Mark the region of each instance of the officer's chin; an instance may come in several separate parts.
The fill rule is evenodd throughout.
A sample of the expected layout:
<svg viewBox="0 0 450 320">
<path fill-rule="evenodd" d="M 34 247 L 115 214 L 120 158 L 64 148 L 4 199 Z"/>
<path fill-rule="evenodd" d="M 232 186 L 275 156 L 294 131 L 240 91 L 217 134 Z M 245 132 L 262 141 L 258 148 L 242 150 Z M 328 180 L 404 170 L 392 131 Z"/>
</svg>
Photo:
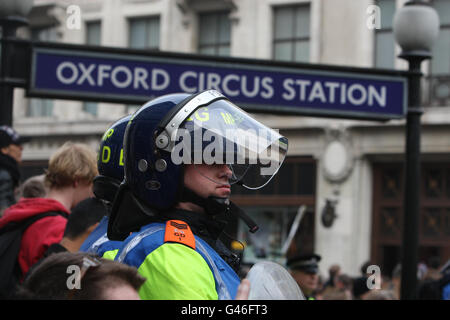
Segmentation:
<svg viewBox="0 0 450 320">
<path fill-rule="evenodd" d="M 215 196 L 224 198 L 228 198 L 231 194 L 231 188 L 228 184 L 228 186 L 220 186 L 216 188 Z"/>
</svg>

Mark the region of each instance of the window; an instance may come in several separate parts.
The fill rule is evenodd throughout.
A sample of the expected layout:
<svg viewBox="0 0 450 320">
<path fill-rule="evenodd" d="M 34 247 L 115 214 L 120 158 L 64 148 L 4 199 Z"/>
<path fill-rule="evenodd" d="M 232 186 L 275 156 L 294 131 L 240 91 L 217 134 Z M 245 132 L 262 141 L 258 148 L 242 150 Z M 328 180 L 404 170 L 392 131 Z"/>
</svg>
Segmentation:
<svg viewBox="0 0 450 320">
<path fill-rule="evenodd" d="M 29 100 L 28 108 L 26 114 L 29 117 L 48 117 L 52 116 L 53 112 L 53 100 L 48 99 L 33 98 Z M 56 41 L 58 38 L 56 29 L 52 28 L 36 28 L 31 30 L 31 39 L 34 41 Z"/>
<path fill-rule="evenodd" d="M 302 5 L 300 6 L 278 7 L 274 8 L 274 25 L 273 48 L 273 56 L 275 60 L 303 62 L 309 62 L 310 40 L 310 9 L 309 5 Z"/>
<path fill-rule="evenodd" d="M 450 1 L 446 0 L 433 0 L 431 3 L 439 15 L 440 25 L 439 35 L 432 49 L 432 58 L 430 62 L 429 93 L 428 102 L 430 106 L 450 106 Z"/>
<path fill-rule="evenodd" d="M 375 46 L 374 64 L 376 68 L 384 68 L 393 69 L 395 60 L 395 40 L 392 27 L 392 22 L 393 18 L 396 8 L 395 0 L 377 0 L 375 4 L 379 6 L 381 15 L 380 19 L 381 21 L 380 29 L 375 29 L 375 41 L 374 48 Z"/>
<path fill-rule="evenodd" d="M 201 54 L 207 54 L 221 56 L 230 56 L 231 36 L 231 26 L 229 16 L 229 12 L 216 12 L 212 13 L 199 14 L 199 35 L 198 52 Z"/>
<path fill-rule="evenodd" d="M 87 22 L 86 25 L 86 44 L 91 45 L 101 45 L 101 22 L 99 21 L 95 21 L 91 22 Z"/>
<path fill-rule="evenodd" d="M 243 263 L 254 263 L 262 259 L 268 259 L 282 263 L 280 252 L 285 243 L 294 221 L 300 207 L 305 205 L 306 209 L 303 215 L 302 221 L 289 248 L 288 255 L 310 252 L 314 250 L 315 201 L 317 165 L 313 158 L 307 157 L 287 157 L 279 171 L 265 187 L 257 190 L 249 190 L 236 184 L 232 186 L 232 195 L 231 200 L 244 210 L 259 226 L 260 230 L 254 234 L 248 233 L 248 228 L 240 219 L 237 223 L 236 238 L 247 246 L 243 253 Z"/>
<path fill-rule="evenodd" d="M 160 17 L 146 17 L 144 18 L 133 18 L 129 20 L 129 47 L 139 49 L 159 49 L 160 43 Z"/>
<path fill-rule="evenodd" d="M 316 186 L 315 184 L 316 164 L 309 160 L 291 158 L 287 158 L 282 165 L 278 172 L 266 186 L 260 189 L 254 190 L 250 190 L 244 187 L 237 185 L 233 185 L 233 194 L 240 195 L 271 195 L 294 196 L 298 195 L 305 196 L 310 196 L 314 195 Z M 291 178 L 296 176 L 296 179 Z"/>
<path fill-rule="evenodd" d="M 433 6 L 436 10 L 439 16 L 440 22 L 440 29 L 438 38 L 435 43 L 432 52 L 433 57 L 431 60 L 431 73 L 434 75 L 450 75 L 450 1 L 446 0 L 433 0 Z"/>
<path fill-rule="evenodd" d="M 101 22 L 99 21 L 95 21 L 91 22 L 87 22 L 86 25 L 86 44 L 89 45 L 101 45 Z M 82 110 L 85 112 L 93 115 L 96 116 L 98 112 L 98 107 L 97 103 L 93 102 L 84 102 L 83 105 Z"/>
</svg>

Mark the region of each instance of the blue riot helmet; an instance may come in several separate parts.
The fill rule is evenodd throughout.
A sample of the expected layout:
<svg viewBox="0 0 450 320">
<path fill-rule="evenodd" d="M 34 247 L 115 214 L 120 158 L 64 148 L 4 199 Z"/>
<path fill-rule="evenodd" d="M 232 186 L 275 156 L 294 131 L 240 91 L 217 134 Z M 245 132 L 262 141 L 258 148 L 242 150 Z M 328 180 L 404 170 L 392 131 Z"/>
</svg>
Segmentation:
<svg viewBox="0 0 450 320">
<path fill-rule="evenodd" d="M 184 186 L 184 165 L 191 164 L 195 166 L 201 164 L 227 164 L 232 173 L 228 183 L 237 183 L 250 189 L 257 189 L 266 185 L 277 172 L 283 161 L 287 152 L 287 139 L 276 132 L 260 123 L 230 101 L 222 94 L 214 90 L 208 90 L 193 95 L 183 94 L 171 94 L 149 101 L 135 113 L 126 128 L 124 143 L 125 177 L 113 205 L 110 223 L 108 227 L 108 238 L 120 240 L 141 226 L 151 218 L 171 209 L 179 202 L 192 202 L 204 208 L 206 213 L 213 214 L 223 208 L 229 208 L 231 204 L 228 199 L 202 198 Z M 213 181 L 215 177 L 205 177 Z"/>
<path fill-rule="evenodd" d="M 123 146 L 123 140 L 127 124 L 131 117 L 131 114 L 116 121 L 107 129 L 102 137 L 99 148 L 97 163 L 99 174 L 93 181 L 93 191 L 96 197 L 109 202 L 112 203 L 115 195 L 119 188 L 119 186 L 123 179 L 124 175 Z"/>
</svg>

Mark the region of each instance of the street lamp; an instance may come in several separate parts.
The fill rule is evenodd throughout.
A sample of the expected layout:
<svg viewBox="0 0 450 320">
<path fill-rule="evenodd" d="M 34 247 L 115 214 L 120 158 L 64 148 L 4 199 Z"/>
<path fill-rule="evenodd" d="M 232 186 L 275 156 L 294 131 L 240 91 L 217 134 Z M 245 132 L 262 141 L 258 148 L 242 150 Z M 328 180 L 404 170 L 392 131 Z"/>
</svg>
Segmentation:
<svg viewBox="0 0 450 320">
<path fill-rule="evenodd" d="M 1 54 L 0 77 L 0 125 L 7 125 L 12 126 L 13 110 L 13 97 L 14 83 L 12 75 L 12 66 L 11 62 L 14 55 L 14 47 L 12 44 L 16 39 L 16 31 L 21 26 L 27 25 L 28 23 L 27 19 L 25 18 L 32 8 L 33 0 L 0 0 L 0 14 L 1 40 Z"/>
<path fill-rule="evenodd" d="M 417 267 L 418 259 L 420 198 L 420 149 L 421 127 L 420 119 L 424 109 L 420 108 L 421 100 L 421 87 L 420 83 L 422 74 L 420 68 L 422 61 L 431 58 L 431 48 L 439 33 L 439 18 L 435 10 L 427 3 L 418 0 L 409 1 L 400 9 L 396 13 L 393 20 L 393 29 L 396 40 L 402 50 L 399 57 L 408 61 L 410 74 L 409 78 L 408 99 L 409 103 L 407 117 L 406 140 L 404 211 L 403 220 L 403 230 L 401 290 L 401 300 L 415 299 L 417 291 Z"/>
</svg>

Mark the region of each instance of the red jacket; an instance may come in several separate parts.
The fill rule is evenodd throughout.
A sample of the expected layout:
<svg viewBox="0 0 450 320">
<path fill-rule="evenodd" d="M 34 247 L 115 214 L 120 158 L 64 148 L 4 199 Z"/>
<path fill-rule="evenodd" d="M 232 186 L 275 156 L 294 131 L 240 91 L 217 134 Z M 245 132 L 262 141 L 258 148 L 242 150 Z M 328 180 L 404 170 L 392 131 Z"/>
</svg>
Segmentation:
<svg viewBox="0 0 450 320">
<path fill-rule="evenodd" d="M 67 219 L 61 216 L 49 216 L 41 219 L 32 224 L 23 234 L 18 259 L 19 264 L 23 275 L 27 273 L 30 267 L 40 259 L 51 244 L 60 242 L 63 236 Z M 23 220 L 41 213 L 52 211 L 61 211 L 69 214 L 70 212 L 59 202 L 55 200 L 47 198 L 21 198 L 18 203 L 6 209 L 3 216 L 0 220 L 0 228 L 10 222 Z"/>
</svg>

